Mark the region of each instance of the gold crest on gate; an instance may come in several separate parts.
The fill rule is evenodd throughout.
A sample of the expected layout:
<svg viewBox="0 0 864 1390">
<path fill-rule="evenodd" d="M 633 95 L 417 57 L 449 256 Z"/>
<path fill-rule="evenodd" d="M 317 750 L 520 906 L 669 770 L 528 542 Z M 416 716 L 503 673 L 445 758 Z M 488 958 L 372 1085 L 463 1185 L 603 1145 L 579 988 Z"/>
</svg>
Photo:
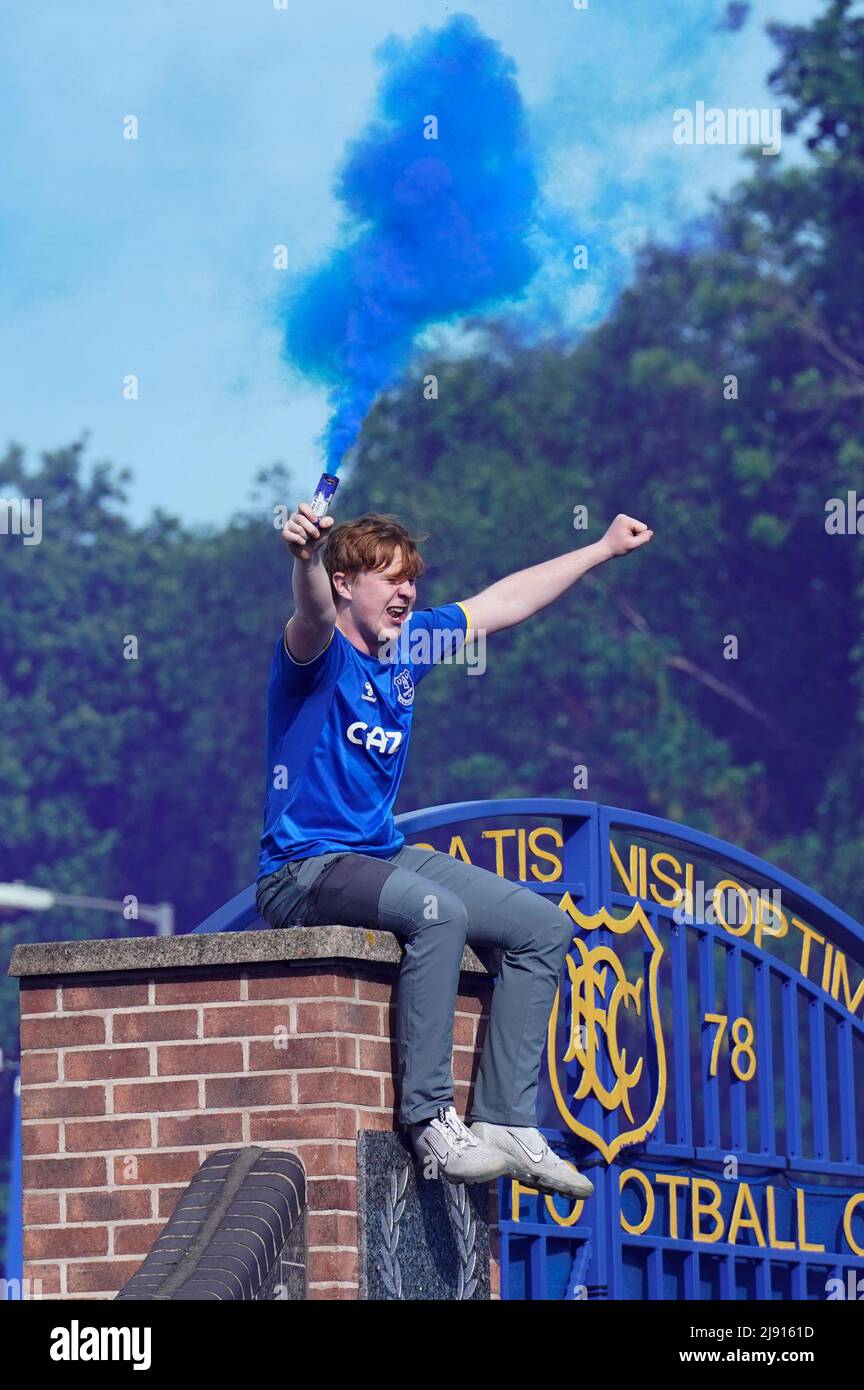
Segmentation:
<svg viewBox="0 0 864 1390">
<path fill-rule="evenodd" d="M 575 936 L 566 960 L 570 1005 L 570 1028 L 563 1055 L 556 1057 L 556 1040 L 561 991 L 559 987 L 550 1017 L 548 1037 L 548 1065 L 550 1080 L 558 1111 L 570 1129 L 597 1147 L 609 1163 L 623 1146 L 643 1140 L 654 1128 L 662 1111 L 666 1090 L 666 1062 L 659 1006 L 658 979 L 663 946 L 643 908 L 636 903 L 625 918 L 614 918 L 605 907 L 593 915 L 580 914 L 567 893 L 560 904 L 586 936 Z M 646 1047 L 653 1045 L 657 1092 L 637 1109 L 634 1093 L 646 1076 L 646 1055 L 630 1057 L 619 1036 L 624 1018 L 639 1019 L 645 1025 Z M 603 928 L 618 938 L 633 938 L 644 948 L 651 948 L 649 961 L 637 978 L 629 979 L 619 954 L 609 944 L 593 944 L 591 934 Z M 571 1106 L 581 1109 L 581 1102 L 594 1097 L 606 1111 L 618 1115 L 618 1133 L 609 1139 L 574 1116 Z M 562 1091 L 558 1073 L 559 1064 L 578 1063 L 579 1079 L 570 1104 Z"/>
</svg>

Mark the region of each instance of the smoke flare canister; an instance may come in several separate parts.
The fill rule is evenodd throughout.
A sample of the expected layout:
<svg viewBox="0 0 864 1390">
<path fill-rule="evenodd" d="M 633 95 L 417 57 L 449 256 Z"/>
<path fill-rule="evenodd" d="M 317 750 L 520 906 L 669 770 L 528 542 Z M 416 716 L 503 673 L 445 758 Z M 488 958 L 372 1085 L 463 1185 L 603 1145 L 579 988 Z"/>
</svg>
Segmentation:
<svg viewBox="0 0 864 1390">
<path fill-rule="evenodd" d="M 325 472 L 321 475 L 311 502 L 311 509 L 318 519 L 324 516 L 328 509 L 338 486 L 339 480 L 335 475 L 330 475 Z"/>
</svg>

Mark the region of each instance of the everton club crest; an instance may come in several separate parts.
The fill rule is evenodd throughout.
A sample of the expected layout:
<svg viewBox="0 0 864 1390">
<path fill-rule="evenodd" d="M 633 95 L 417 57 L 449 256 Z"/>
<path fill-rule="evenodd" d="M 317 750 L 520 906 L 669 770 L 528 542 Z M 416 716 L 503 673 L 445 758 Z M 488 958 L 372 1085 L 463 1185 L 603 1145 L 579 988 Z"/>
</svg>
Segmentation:
<svg viewBox="0 0 864 1390">
<path fill-rule="evenodd" d="M 566 959 L 568 982 L 556 997 L 549 1023 L 548 1056 L 549 1076 L 557 1107 L 568 1128 L 595 1145 L 609 1163 L 623 1146 L 644 1140 L 658 1122 L 666 1097 L 666 1063 L 658 996 L 658 975 L 664 948 L 643 908 L 636 904 L 624 919 L 615 918 L 605 908 L 593 915 L 581 914 L 567 895 L 560 905 L 580 927 Z M 624 956 L 639 961 L 637 969 L 625 969 Z M 563 1042 L 560 1036 L 559 1011 L 565 1023 Z"/>
<path fill-rule="evenodd" d="M 415 686 L 409 669 L 403 669 L 394 678 L 394 685 L 399 703 L 406 707 L 413 706 Z"/>
</svg>

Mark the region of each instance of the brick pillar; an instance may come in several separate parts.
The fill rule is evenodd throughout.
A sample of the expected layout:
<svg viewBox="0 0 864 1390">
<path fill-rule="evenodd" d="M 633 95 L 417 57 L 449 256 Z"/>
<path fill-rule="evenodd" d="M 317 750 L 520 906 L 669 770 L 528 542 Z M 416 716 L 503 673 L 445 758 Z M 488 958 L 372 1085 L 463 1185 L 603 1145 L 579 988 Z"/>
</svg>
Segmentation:
<svg viewBox="0 0 864 1390">
<path fill-rule="evenodd" d="M 20 977 L 25 1279 L 41 1280 L 43 1296 L 64 1299 L 109 1299 L 138 1268 L 191 1177 L 209 1152 L 236 1144 L 264 1144 L 295 1150 L 308 1175 L 309 1292 L 311 1298 L 352 1299 L 358 1296 L 356 1141 L 360 1129 L 395 1130 L 395 983 L 401 947 L 390 933 L 335 927 L 161 938 L 33 944 L 15 948 L 9 973 Z M 453 1065 L 456 1109 L 465 1116 L 483 1039 L 492 980 L 485 966 L 466 949 L 455 1020 Z M 498 1297 L 497 1231 L 491 1232 L 493 1296 Z"/>
</svg>

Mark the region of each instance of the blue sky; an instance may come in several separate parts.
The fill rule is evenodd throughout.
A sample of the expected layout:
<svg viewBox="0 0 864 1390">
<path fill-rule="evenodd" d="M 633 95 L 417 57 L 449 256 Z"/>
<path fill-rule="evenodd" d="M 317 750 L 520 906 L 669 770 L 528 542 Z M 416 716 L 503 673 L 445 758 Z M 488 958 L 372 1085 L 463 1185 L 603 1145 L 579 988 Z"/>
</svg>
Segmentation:
<svg viewBox="0 0 864 1390">
<path fill-rule="evenodd" d="M 0 301 L 4 348 L 0 387 L 0 449 L 14 439 L 34 454 L 90 432 L 90 456 L 132 468 L 130 511 L 141 518 L 157 504 L 193 523 L 218 523 L 245 504 L 256 469 L 280 460 L 290 467 L 305 496 L 321 472 L 317 438 L 327 420 L 326 395 L 289 369 L 282 357 L 277 305 L 291 278 L 318 262 L 345 232 L 331 186 L 346 145 L 375 113 L 376 46 L 392 32 L 407 37 L 460 11 L 471 15 L 515 60 L 551 221 L 565 242 L 599 244 L 614 252 L 608 277 L 580 278 L 563 270 L 561 248 L 547 232 L 538 244 L 544 259 L 527 306 L 535 316 L 552 303 L 576 329 L 596 323 L 625 275 L 635 245 L 648 232 L 673 242 L 687 220 L 746 172 L 737 147 L 676 147 L 671 138 L 673 110 L 701 101 L 724 108 L 775 105 L 763 81 L 777 53 L 763 32 L 766 21 L 807 22 L 824 10 L 824 0 L 756 0 L 742 30 L 717 30 L 727 0 L 591 0 L 586 12 L 566 0 L 486 0 L 456 6 L 416 0 L 290 0 L 282 11 L 269 0 L 39 0 L 7 0 L 3 17 L 5 68 L 0 98 Z M 140 399 L 124 400 L 121 383 L 128 372 L 140 377 Z M 132 113 L 141 123 L 138 141 L 122 139 L 122 121 Z M 289 247 L 289 269 L 273 269 L 275 244 Z M 797 142 L 784 138 L 782 160 L 800 158 Z"/>
</svg>

